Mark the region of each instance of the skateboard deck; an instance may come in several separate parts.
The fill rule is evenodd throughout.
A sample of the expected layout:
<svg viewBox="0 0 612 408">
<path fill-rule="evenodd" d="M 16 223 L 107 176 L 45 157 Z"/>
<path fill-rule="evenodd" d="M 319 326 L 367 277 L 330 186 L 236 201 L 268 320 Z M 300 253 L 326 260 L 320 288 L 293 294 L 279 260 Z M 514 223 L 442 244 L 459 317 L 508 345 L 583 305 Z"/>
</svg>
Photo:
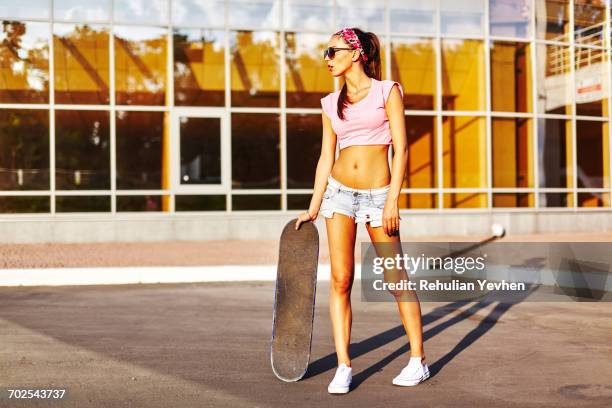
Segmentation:
<svg viewBox="0 0 612 408">
<path fill-rule="evenodd" d="M 302 223 L 299 229 L 295 230 L 296 217 L 285 225 L 280 238 L 279 252 L 274 304 L 272 339 L 270 351 L 271 364 L 274 374 L 281 380 L 290 382 L 300 380 L 305 374 L 309 363 L 314 316 L 319 245 L 319 235 L 316 226 L 311 222 Z"/>
</svg>

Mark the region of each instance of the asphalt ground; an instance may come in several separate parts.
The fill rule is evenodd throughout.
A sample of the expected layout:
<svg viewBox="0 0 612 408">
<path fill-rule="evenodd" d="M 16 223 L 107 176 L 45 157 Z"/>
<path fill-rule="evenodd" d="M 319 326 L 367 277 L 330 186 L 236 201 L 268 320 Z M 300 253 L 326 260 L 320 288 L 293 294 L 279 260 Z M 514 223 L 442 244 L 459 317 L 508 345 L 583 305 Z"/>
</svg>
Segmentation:
<svg viewBox="0 0 612 408">
<path fill-rule="evenodd" d="M 27 406 L 82 407 L 225 407 L 346 406 L 357 407 L 422 406 L 485 407 L 612 406 L 612 304 L 608 302 L 580 302 L 562 295 L 559 302 L 537 302 L 503 303 L 496 301 L 453 303 L 422 302 L 425 348 L 432 377 L 416 387 L 395 387 L 390 381 L 408 361 L 408 344 L 394 303 L 361 302 L 358 281 L 353 294 L 353 330 L 351 352 L 353 358 L 354 388 L 348 395 L 332 396 L 325 391 L 336 366 L 327 301 L 329 283 L 318 282 L 316 312 L 311 361 L 307 377 L 296 383 L 283 383 L 272 374 L 269 357 L 274 289 L 274 282 L 241 282 L 92 286 L 26 287 L 0 287 L 0 407 Z M 60 244 L 13 244 L 0 246 L 0 268 L 33 268 L 131 266 L 275 265 L 278 258 L 278 241 L 205 241 L 183 242 Z M 67 388 L 67 395 L 62 401 L 7 400 L 7 388 Z M 612 242 L 612 234 L 513 235 L 502 240 L 518 242 L 543 241 Z M 408 238 L 404 241 L 481 241 L 487 237 L 448 237 Z M 321 229 L 320 263 L 329 263 L 327 243 Z M 356 262 L 360 260 L 360 247 L 356 246 Z"/>
<path fill-rule="evenodd" d="M 12 401 L 0 396 L 0 406 L 109 407 L 309 407 L 313 406 L 366 407 L 612 407 L 612 303 L 571 301 L 503 303 L 495 302 L 445 303 L 422 302 L 425 350 L 433 377 L 415 387 L 396 387 L 390 381 L 409 360 L 407 340 L 394 303 L 361 303 L 358 281 L 353 292 L 353 330 L 351 350 L 354 376 L 353 389 L 348 395 L 332 396 L 325 390 L 334 373 L 336 363 L 327 306 L 328 283 L 318 283 L 315 324 L 310 369 L 305 379 L 295 383 L 283 383 L 272 374 L 268 351 L 270 342 L 274 288 L 273 282 L 222 283 L 0 288 L 0 388 L 67 388 L 67 397 L 58 402 Z"/>
</svg>

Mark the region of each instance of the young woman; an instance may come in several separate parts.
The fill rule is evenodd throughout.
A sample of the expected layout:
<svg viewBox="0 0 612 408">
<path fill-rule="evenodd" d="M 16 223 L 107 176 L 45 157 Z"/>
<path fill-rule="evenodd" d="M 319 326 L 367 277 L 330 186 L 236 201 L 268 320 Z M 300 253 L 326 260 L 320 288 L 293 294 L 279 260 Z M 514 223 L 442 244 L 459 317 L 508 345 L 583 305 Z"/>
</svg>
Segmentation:
<svg viewBox="0 0 612 408">
<path fill-rule="evenodd" d="M 299 228 L 300 223 L 316 220 L 319 212 L 325 217 L 331 265 L 330 314 L 338 362 L 336 373 L 328 388 L 329 393 L 345 393 L 349 391 L 352 375 L 349 350 L 352 316 L 350 297 L 354 274 L 354 252 L 357 224 L 363 222 L 379 256 L 393 256 L 401 252 L 398 199 L 403 182 L 407 160 L 407 146 L 404 117 L 403 91 L 399 83 L 381 79 L 380 45 L 376 34 L 355 28 L 344 28 L 331 37 L 324 55 L 329 70 L 333 76 L 344 78 L 344 84 L 341 90 L 329 94 L 321 99 L 323 130 L 322 151 L 317 165 L 314 190 L 309 210 L 299 215 L 295 228 Z M 401 319 L 409 340 L 411 357 L 407 365 L 391 383 L 405 386 L 416 385 L 430 376 L 425 360 L 422 337 L 421 311 L 417 296 L 412 291 L 409 302 L 401 293 L 392 293 L 396 299 Z M 388 147 L 393 144 L 393 156 L 391 170 L 388 161 Z M 341 151 L 335 160 L 335 149 L 337 140 Z"/>
</svg>

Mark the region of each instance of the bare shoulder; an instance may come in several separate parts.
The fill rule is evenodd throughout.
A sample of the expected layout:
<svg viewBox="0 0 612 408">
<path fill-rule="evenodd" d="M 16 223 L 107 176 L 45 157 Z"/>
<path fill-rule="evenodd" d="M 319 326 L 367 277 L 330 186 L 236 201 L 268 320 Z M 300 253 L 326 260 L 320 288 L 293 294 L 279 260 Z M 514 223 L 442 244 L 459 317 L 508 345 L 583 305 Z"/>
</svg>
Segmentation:
<svg viewBox="0 0 612 408">
<path fill-rule="evenodd" d="M 399 99 L 399 101 L 403 100 L 403 90 L 401 85 L 398 81 L 390 80 L 383 80 L 382 83 L 383 96 L 384 104 L 388 106 L 387 102 L 390 100 L 394 101 L 395 104 Z"/>
</svg>

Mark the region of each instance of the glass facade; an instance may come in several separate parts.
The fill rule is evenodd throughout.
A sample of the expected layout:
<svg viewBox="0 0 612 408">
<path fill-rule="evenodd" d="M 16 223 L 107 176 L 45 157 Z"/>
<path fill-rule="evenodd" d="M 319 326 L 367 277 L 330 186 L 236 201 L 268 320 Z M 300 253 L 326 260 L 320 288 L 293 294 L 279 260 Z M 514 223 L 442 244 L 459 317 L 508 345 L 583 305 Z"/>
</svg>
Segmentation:
<svg viewBox="0 0 612 408">
<path fill-rule="evenodd" d="M 409 158 L 399 206 L 405 211 L 512 210 L 522 211 L 611 207 L 610 161 L 611 9 L 607 0 L 295 0 L 29 0 L 15 5 L 3 1 L 0 10 L 0 214 L 36 213 L 219 212 L 302 210 L 308 207 L 321 143 L 321 112 L 319 99 L 342 84 L 330 76 L 321 55 L 331 33 L 346 24 L 378 33 L 382 45 L 383 79 L 399 80 L 403 87 Z"/>
</svg>

